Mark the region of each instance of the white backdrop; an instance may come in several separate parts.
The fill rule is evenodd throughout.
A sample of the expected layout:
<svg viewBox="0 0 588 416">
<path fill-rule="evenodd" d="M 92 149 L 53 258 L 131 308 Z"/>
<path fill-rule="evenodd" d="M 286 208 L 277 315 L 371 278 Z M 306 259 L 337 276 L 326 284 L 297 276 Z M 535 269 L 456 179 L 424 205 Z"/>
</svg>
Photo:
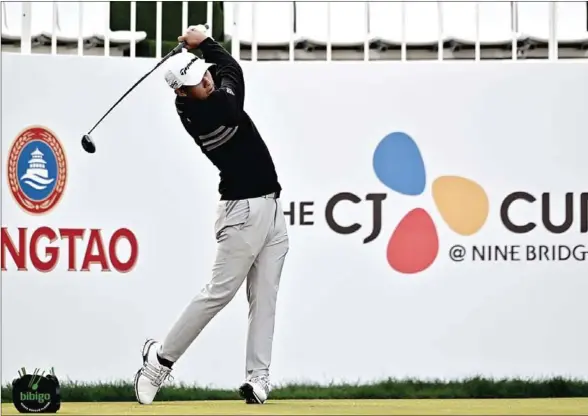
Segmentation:
<svg viewBox="0 0 588 416">
<path fill-rule="evenodd" d="M 588 192 L 587 138 L 588 67 L 581 63 L 314 63 L 243 63 L 247 81 L 246 107 L 272 151 L 283 188 L 282 203 L 314 201 L 314 226 L 290 226 L 291 247 L 284 270 L 278 307 L 273 366 L 274 381 L 370 380 L 384 377 L 553 376 L 588 377 L 588 261 L 451 262 L 446 253 L 453 244 L 476 245 L 588 244 L 588 233 L 580 233 L 580 192 Z M 17 271 L 11 258 L 2 274 L 2 380 L 11 380 L 19 368 L 55 366 L 58 376 L 87 381 L 130 379 L 141 363 L 139 351 L 146 337 L 162 338 L 190 299 L 209 278 L 215 247 L 213 229 L 219 176 L 182 128 L 160 70 L 150 77 L 119 106 L 93 134 L 98 150 L 93 156 L 83 152 L 79 138 L 130 85 L 156 63 L 150 59 L 2 55 L 2 223 L 14 240 L 18 227 L 101 228 L 106 234 L 124 226 L 134 232 L 139 242 L 139 259 L 132 272 L 68 272 L 65 256 L 51 273 Z M 67 153 L 68 181 L 63 198 L 49 214 L 34 216 L 25 213 L 10 195 L 5 176 L 8 150 L 19 132 L 30 125 L 43 125 L 55 132 Z M 244 291 L 215 318 L 176 366 L 176 380 L 227 387 L 237 386 L 243 376 L 247 310 Z M 483 186 L 491 203 L 487 224 L 476 235 L 464 238 L 452 232 L 437 213 L 430 191 L 433 179 L 444 174 L 469 176 Z M 410 276 L 393 271 L 385 260 L 387 238 L 405 213 L 418 206 L 427 210 L 437 225 L 440 242 L 440 254 L 430 269 Z M 395 131 L 406 132 L 418 143 L 427 171 L 427 187 L 421 196 L 403 196 L 388 190 L 375 176 L 372 166 L 373 151 L 384 136 Z M 575 193 L 575 225 L 566 234 L 552 235 L 541 224 L 529 235 L 512 235 L 499 220 L 500 201 L 512 191 L 553 194 L 552 215 L 555 224 L 563 220 L 563 194 Z M 382 236 L 369 244 L 361 244 L 371 225 L 371 204 L 342 203 L 335 212 L 339 223 L 364 222 L 362 231 L 345 237 L 330 231 L 324 220 L 324 205 L 330 196 L 346 190 L 362 197 L 371 192 L 386 192 Z M 520 223 L 540 218 L 540 205 L 517 202 L 512 215 Z M 79 242 L 78 257 L 85 246 Z"/>
</svg>

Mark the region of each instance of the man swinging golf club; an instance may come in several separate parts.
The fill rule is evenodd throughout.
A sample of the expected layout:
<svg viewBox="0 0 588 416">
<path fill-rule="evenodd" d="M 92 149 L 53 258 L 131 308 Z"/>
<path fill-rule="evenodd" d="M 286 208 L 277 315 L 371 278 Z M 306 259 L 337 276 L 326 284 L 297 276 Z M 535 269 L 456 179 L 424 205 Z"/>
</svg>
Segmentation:
<svg viewBox="0 0 588 416">
<path fill-rule="evenodd" d="M 206 34 L 206 28 L 201 25 L 189 28 L 178 40 L 184 42 L 187 48 L 199 48 L 204 56 L 203 60 L 186 51 L 171 57 L 166 66 L 165 79 L 176 94 L 175 105 L 182 124 L 204 154 L 220 170 L 219 202 L 215 227 L 217 251 L 210 281 L 191 301 L 163 341 L 148 340 L 143 347 L 143 366 L 136 374 L 134 383 L 137 400 L 142 404 L 151 404 L 162 384 L 169 376 L 173 366 L 213 317 L 229 303 L 245 280 L 249 305 L 249 323 L 246 350 L 246 379 L 238 390 L 247 403 L 264 403 L 270 392 L 269 372 L 272 350 L 277 294 L 282 268 L 289 246 L 286 224 L 279 198 L 281 189 L 271 156 L 255 125 L 243 108 L 245 91 L 243 74 L 240 65 L 225 49 Z M 208 69 L 212 64 L 217 73 L 214 79 Z"/>
</svg>

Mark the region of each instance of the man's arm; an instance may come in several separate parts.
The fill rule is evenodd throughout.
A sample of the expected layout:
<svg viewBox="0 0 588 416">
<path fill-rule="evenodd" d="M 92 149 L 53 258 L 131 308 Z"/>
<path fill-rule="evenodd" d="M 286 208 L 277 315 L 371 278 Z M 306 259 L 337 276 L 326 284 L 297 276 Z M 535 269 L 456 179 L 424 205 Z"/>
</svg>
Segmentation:
<svg viewBox="0 0 588 416">
<path fill-rule="evenodd" d="M 220 79 L 220 85 L 217 85 L 217 90 L 208 98 L 218 102 L 220 112 L 225 124 L 230 125 L 238 124 L 242 117 L 245 92 L 243 72 L 239 64 L 222 46 L 207 35 L 203 25 L 189 27 L 183 36 L 178 37 L 178 41 L 183 42 L 190 48 L 199 48 L 202 52 L 204 59 L 210 63 L 216 64 L 217 68 L 216 74 L 218 79 Z"/>
<path fill-rule="evenodd" d="M 214 99 L 219 101 L 226 110 L 229 123 L 237 123 L 240 119 L 243 111 L 245 91 L 244 79 L 242 70 L 238 62 L 233 58 L 231 54 L 218 43 L 209 37 L 200 43 L 199 47 L 206 62 L 213 63 L 216 65 L 216 74 L 218 79 L 220 79 L 220 84 L 215 92 Z"/>
</svg>

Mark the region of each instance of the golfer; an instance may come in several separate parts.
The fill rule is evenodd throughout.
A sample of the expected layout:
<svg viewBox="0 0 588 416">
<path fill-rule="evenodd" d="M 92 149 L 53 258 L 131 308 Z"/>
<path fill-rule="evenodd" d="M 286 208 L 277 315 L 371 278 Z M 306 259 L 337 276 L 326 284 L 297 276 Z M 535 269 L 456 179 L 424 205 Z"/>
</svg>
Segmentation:
<svg viewBox="0 0 588 416">
<path fill-rule="evenodd" d="M 188 29 L 178 40 L 185 42 L 188 48 L 200 48 L 204 60 L 186 51 L 169 58 L 164 78 L 176 94 L 175 104 L 181 123 L 204 154 L 220 170 L 219 201 L 215 227 L 217 251 L 210 282 L 193 298 L 163 341 L 148 340 L 143 347 L 143 366 L 136 374 L 134 383 L 137 401 L 142 404 L 151 404 L 163 382 L 168 378 L 174 364 L 184 353 L 213 317 L 229 303 L 246 279 L 249 307 L 249 321 L 246 351 L 246 378 L 238 390 L 247 403 L 264 403 L 270 392 L 269 369 L 271 360 L 277 295 L 282 269 L 289 245 L 285 220 L 279 199 L 281 189 L 271 156 L 255 125 L 244 109 L 245 88 L 242 70 L 237 61 L 219 44 L 207 35 L 205 26 L 199 25 Z M 212 66 L 215 73 L 214 78 L 208 70 Z"/>
</svg>

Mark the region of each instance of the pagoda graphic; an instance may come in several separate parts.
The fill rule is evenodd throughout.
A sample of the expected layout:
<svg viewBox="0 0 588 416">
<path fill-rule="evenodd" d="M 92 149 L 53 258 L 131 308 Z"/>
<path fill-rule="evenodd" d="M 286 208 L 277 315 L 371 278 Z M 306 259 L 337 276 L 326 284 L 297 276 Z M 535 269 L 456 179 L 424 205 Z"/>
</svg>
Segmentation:
<svg viewBox="0 0 588 416">
<path fill-rule="evenodd" d="M 55 180 L 55 178 L 49 178 L 49 173 L 46 167 L 46 162 L 43 158 L 44 154 L 37 148 L 31 153 L 31 158 L 28 162 L 29 167 L 24 175 L 19 179 L 24 183 L 37 190 L 43 190 Z"/>
</svg>

